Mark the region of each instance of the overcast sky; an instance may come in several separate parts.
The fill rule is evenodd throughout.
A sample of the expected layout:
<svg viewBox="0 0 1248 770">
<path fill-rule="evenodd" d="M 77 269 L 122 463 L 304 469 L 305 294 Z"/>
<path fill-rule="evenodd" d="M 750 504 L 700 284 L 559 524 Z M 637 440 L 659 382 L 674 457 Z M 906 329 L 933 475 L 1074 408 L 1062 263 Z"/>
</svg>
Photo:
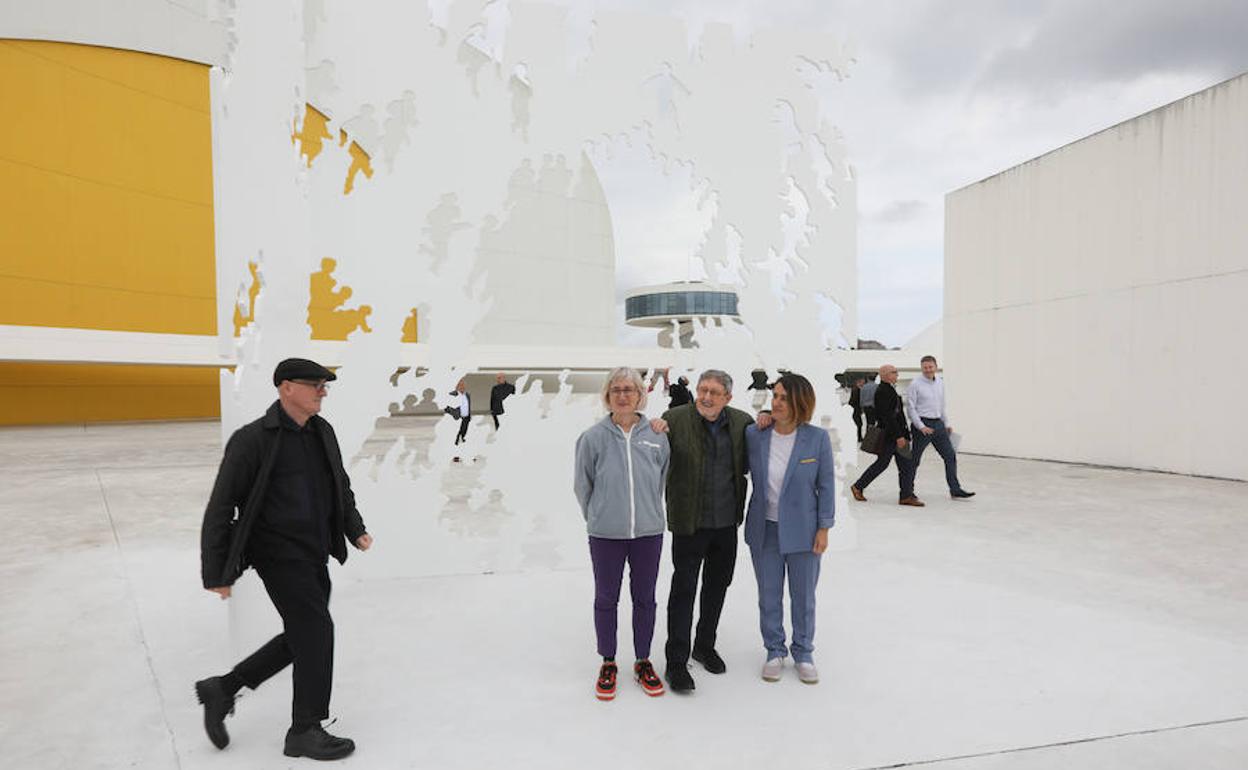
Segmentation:
<svg viewBox="0 0 1248 770">
<path fill-rule="evenodd" d="M 844 132 L 859 185 L 860 336 L 899 346 L 941 316 L 943 261 L 943 196 L 951 191 L 1248 70 L 1248 0 L 1122 0 L 1110 3 L 1081 0 L 817 0 L 566 0 L 569 5 L 623 6 L 747 26 L 817 26 L 852 38 L 858 60 L 833 101 L 835 121 Z M 606 171 L 604 181 L 616 226 L 619 288 L 687 277 L 685 254 L 694 247 L 702 224 L 694 207 L 679 200 L 688 180 L 666 180 L 616 165 Z"/>
</svg>

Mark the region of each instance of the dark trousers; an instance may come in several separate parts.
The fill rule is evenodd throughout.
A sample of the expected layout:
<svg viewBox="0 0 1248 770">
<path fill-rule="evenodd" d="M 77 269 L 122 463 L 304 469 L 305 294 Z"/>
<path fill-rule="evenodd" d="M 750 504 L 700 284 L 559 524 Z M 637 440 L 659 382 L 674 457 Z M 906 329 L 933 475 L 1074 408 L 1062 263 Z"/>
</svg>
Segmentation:
<svg viewBox="0 0 1248 770">
<path fill-rule="evenodd" d="M 634 651 L 637 660 L 649 659 L 654 630 L 657 606 L 655 599 L 655 591 L 661 557 L 663 534 L 631 539 L 610 539 L 589 536 L 589 544 L 595 582 L 594 619 L 599 656 L 615 658 L 617 646 L 618 606 L 625 563 L 629 566 L 629 580 L 632 603 L 632 624 Z"/>
<path fill-rule="evenodd" d="M 332 684 L 334 627 L 328 606 L 331 585 L 326 565 L 312 562 L 282 561 L 255 566 L 274 605 L 282 618 L 284 631 L 237 665 L 233 672 L 252 690 L 293 662 L 292 722 L 296 725 L 316 723 L 328 717 Z"/>
<path fill-rule="evenodd" d="M 928 444 L 933 445 L 944 462 L 946 482 L 950 491 L 955 492 L 962 491 L 957 475 L 957 457 L 948 433 L 943 421 L 938 419 L 921 418 L 924 425 L 936 431 L 931 436 L 925 435 L 920 432 L 915 432 L 914 436 L 912 460 L 916 476 L 922 454 Z"/>
<path fill-rule="evenodd" d="M 685 665 L 690 655 L 693 612 L 700 571 L 702 575 L 699 618 L 691 647 L 703 650 L 713 649 L 716 642 L 717 628 L 727 590 L 732 581 L 737 553 L 737 530 L 735 526 L 713 529 L 700 529 L 691 535 L 673 535 L 671 552 L 674 569 L 667 607 L 668 638 L 665 651 L 668 666 Z"/>
<path fill-rule="evenodd" d="M 873 407 L 864 407 L 862 411 L 864 416 L 866 425 L 876 424 L 876 420 Z"/>
<path fill-rule="evenodd" d="M 498 430 L 499 426 L 499 415 L 492 413 L 493 420 L 495 429 Z"/>
<path fill-rule="evenodd" d="M 468 431 L 471 416 L 461 418 L 459 430 L 454 443 L 457 445 L 466 439 L 466 435 Z"/>
<path fill-rule="evenodd" d="M 911 459 L 906 458 L 897 453 L 897 448 L 894 440 L 884 440 L 880 454 L 875 461 L 870 465 L 853 485 L 860 490 L 865 490 L 872 481 L 887 469 L 890 463 L 895 457 L 899 476 L 900 500 L 914 496 L 914 465 Z"/>
<path fill-rule="evenodd" d="M 860 444 L 863 438 L 863 416 L 861 412 L 857 410 L 855 410 L 852 415 L 852 419 L 856 427 L 857 441 Z"/>
</svg>

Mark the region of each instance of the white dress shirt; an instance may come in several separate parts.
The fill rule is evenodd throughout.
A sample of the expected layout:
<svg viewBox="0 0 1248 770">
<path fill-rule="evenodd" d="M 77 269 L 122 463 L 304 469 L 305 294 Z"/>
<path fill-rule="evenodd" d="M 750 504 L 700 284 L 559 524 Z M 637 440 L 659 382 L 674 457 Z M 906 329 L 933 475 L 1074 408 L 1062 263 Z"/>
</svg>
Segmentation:
<svg viewBox="0 0 1248 770">
<path fill-rule="evenodd" d="M 911 381 L 907 388 L 905 397 L 909 419 L 916 428 L 924 427 L 921 418 L 938 419 L 949 422 L 945 411 L 945 404 L 943 378 L 938 375 L 933 379 L 929 379 L 925 376 L 921 376 Z"/>
</svg>

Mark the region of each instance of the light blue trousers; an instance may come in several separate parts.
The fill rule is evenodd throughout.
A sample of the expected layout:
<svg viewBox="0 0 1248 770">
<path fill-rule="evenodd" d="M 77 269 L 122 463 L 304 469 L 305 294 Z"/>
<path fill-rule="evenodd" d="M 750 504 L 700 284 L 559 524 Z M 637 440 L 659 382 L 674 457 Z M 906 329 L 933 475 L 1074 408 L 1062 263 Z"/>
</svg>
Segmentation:
<svg viewBox="0 0 1248 770">
<path fill-rule="evenodd" d="M 816 620 L 816 589 L 820 572 L 821 556 L 811 551 L 781 555 L 779 546 L 778 525 L 768 520 L 765 526 L 765 538 L 761 547 L 751 547 L 751 554 L 758 586 L 760 618 L 760 628 L 768 658 L 785 657 L 789 654 L 783 622 L 783 597 L 786 572 L 788 580 L 793 631 L 791 653 L 795 662 L 813 662 L 813 642 Z"/>
</svg>

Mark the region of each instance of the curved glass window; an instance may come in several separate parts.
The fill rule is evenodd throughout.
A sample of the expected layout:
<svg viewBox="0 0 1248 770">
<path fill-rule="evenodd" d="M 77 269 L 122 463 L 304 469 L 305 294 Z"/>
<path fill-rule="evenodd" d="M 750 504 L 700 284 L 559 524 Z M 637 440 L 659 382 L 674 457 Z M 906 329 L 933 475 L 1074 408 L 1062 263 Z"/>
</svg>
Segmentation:
<svg viewBox="0 0 1248 770">
<path fill-rule="evenodd" d="M 660 316 L 738 315 L 738 296 L 732 292 L 690 291 L 682 292 L 640 295 L 626 299 L 626 319 Z"/>
</svg>

